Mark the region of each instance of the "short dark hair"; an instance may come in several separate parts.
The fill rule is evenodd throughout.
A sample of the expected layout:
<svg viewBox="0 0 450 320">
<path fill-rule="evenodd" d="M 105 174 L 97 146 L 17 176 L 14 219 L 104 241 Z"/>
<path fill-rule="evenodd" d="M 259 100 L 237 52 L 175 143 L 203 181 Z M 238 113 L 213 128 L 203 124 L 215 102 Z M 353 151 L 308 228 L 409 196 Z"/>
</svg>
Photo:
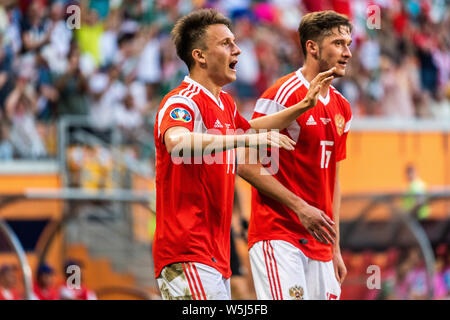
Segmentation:
<svg viewBox="0 0 450 320">
<path fill-rule="evenodd" d="M 176 48 L 177 55 L 184 61 L 189 69 L 194 65 L 194 60 L 192 56 L 192 51 L 197 48 L 204 50 L 207 49 L 204 39 L 207 27 L 216 24 L 222 24 L 231 29 L 231 21 L 216 10 L 212 9 L 202 9 L 193 12 L 179 19 L 172 30 L 171 35 Z"/>
<path fill-rule="evenodd" d="M 298 30 L 301 45 L 303 53 L 306 59 L 306 42 L 309 40 L 320 42 L 323 38 L 332 34 L 332 29 L 336 27 L 340 28 L 342 26 L 348 27 L 350 32 L 352 32 L 353 27 L 347 16 L 343 15 L 331 10 L 326 10 L 324 11 L 314 12 L 306 14 L 301 21 Z"/>
</svg>

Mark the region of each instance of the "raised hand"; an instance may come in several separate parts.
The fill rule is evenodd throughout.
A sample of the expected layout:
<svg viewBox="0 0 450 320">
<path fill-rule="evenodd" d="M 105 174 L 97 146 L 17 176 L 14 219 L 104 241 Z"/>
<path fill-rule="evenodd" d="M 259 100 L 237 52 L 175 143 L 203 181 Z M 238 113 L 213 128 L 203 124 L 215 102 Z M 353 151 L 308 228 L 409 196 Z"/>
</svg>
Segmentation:
<svg viewBox="0 0 450 320">
<path fill-rule="evenodd" d="M 321 88 L 329 82 L 331 83 L 331 82 L 334 78 L 333 74 L 335 73 L 336 67 L 334 67 L 324 72 L 320 73 L 311 81 L 309 89 L 304 99 L 305 100 L 307 101 L 308 108 L 310 108 L 314 107 L 317 103 L 318 98 Z"/>
</svg>

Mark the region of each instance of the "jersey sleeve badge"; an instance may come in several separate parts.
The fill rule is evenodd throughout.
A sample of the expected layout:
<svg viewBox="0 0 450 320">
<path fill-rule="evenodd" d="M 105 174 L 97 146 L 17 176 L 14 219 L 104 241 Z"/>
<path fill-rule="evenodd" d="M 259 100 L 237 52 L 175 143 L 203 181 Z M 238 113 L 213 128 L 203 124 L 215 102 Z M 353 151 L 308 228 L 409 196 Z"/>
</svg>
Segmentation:
<svg viewBox="0 0 450 320">
<path fill-rule="evenodd" d="M 192 119 L 192 117 L 188 110 L 179 107 L 174 109 L 170 112 L 170 117 L 174 120 L 181 121 L 185 123 L 189 123 Z"/>
</svg>

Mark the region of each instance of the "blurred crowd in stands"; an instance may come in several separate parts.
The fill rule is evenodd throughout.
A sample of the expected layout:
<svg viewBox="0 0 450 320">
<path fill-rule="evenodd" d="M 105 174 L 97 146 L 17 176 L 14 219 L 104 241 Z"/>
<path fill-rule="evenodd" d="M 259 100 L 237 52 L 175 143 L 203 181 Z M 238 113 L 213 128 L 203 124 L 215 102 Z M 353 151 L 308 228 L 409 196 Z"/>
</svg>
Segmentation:
<svg viewBox="0 0 450 320">
<path fill-rule="evenodd" d="M 447 244 L 439 244 L 434 248 L 435 262 L 429 271 L 423 256 L 418 246 L 406 248 L 391 247 L 387 251 L 378 253 L 367 250 L 363 252 L 356 253 L 344 250 L 343 255 L 348 271 L 346 279 L 343 285 L 341 299 L 387 300 L 446 300 L 450 299 L 450 256 Z M 368 283 L 375 286 L 376 282 L 371 281 L 370 277 L 375 274 L 369 266 L 378 266 L 381 280 L 378 287 L 369 288 Z M 433 273 L 432 277 L 429 276 L 431 271 Z"/>
<path fill-rule="evenodd" d="M 170 39 L 170 30 L 179 17 L 197 8 L 216 7 L 232 19 L 237 43 L 242 50 L 238 67 L 238 80 L 227 88 L 235 97 L 244 116 L 251 117 L 256 98 L 279 76 L 298 69 L 302 64 L 297 29 L 303 14 L 312 11 L 330 9 L 349 15 L 354 24 L 352 51 L 354 57 L 348 68 L 348 77 L 334 81 L 335 85 L 351 103 L 356 117 L 377 116 L 408 118 L 425 118 L 450 119 L 450 28 L 449 7 L 445 0 L 355 0 L 271 0 L 267 1 L 247 0 L 78 0 L 4 0 L 0 12 L 0 159 L 25 158 L 37 159 L 55 156 L 57 150 L 56 121 L 67 115 L 86 116 L 98 127 L 119 126 L 127 142 L 143 141 L 152 144 L 152 128 L 156 110 L 162 97 L 182 80 L 188 70 L 177 57 Z M 379 29 L 371 29 L 373 25 L 379 25 Z"/>
<path fill-rule="evenodd" d="M 341 299 L 362 300 L 425 300 L 430 298 L 434 300 L 450 300 L 450 254 L 446 244 L 440 244 L 434 248 L 435 262 L 433 270 L 427 270 L 425 261 L 418 247 L 402 248 L 393 247 L 384 252 L 378 252 L 366 251 L 357 253 L 344 250 L 342 254 L 348 270 L 346 279 L 342 287 L 342 294 Z M 37 269 L 33 277 L 32 294 L 32 299 L 37 300 L 96 300 L 98 296 L 81 281 L 79 287 L 75 287 L 73 282 L 70 278 L 71 273 L 67 273 L 65 278 L 61 278 L 54 268 L 46 264 L 42 264 Z M 22 281 L 23 277 L 20 269 L 10 264 L 0 265 L 0 300 L 21 300 L 25 298 L 25 293 Z M 378 274 L 368 272 L 368 266 L 375 266 L 379 268 Z M 379 282 L 369 280 L 373 274 L 381 276 Z M 65 271 L 69 265 L 80 262 L 68 261 L 65 265 Z M 429 271 L 433 271 L 433 276 L 429 277 Z M 371 288 L 368 283 L 376 286 Z"/>
<path fill-rule="evenodd" d="M 82 265 L 80 261 L 74 260 L 67 260 L 64 266 L 65 273 L 63 279 L 59 278 L 55 269 L 46 263 L 41 264 L 37 269 L 33 279 L 31 290 L 31 300 L 97 300 L 97 296 L 94 291 L 88 289 L 81 279 Z M 16 265 L 10 264 L 5 264 L 0 266 L 0 300 L 22 300 L 26 298 L 26 293 L 22 281 L 23 277 L 22 272 Z M 79 283 L 73 279 L 75 274 L 73 269 L 69 268 L 73 266 L 77 267 L 79 272 Z"/>
</svg>

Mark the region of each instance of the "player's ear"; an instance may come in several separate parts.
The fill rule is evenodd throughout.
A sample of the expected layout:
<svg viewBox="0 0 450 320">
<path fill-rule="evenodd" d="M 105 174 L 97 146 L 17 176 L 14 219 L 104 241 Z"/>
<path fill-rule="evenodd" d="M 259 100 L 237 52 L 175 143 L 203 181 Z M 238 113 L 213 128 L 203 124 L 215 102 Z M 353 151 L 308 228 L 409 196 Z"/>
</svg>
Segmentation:
<svg viewBox="0 0 450 320">
<path fill-rule="evenodd" d="M 194 49 L 192 52 L 192 56 L 195 61 L 201 66 L 202 66 L 206 65 L 206 61 L 205 56 L 201 49 Z"/>
<path fill-rule="evenodd" d="M 311 40 L 307 40 L 305 44 L 307 53 L 315 59 L 317 60 L 319 56 L 319 49 L 318 45 L 315 41 Z"/>
</svg>

